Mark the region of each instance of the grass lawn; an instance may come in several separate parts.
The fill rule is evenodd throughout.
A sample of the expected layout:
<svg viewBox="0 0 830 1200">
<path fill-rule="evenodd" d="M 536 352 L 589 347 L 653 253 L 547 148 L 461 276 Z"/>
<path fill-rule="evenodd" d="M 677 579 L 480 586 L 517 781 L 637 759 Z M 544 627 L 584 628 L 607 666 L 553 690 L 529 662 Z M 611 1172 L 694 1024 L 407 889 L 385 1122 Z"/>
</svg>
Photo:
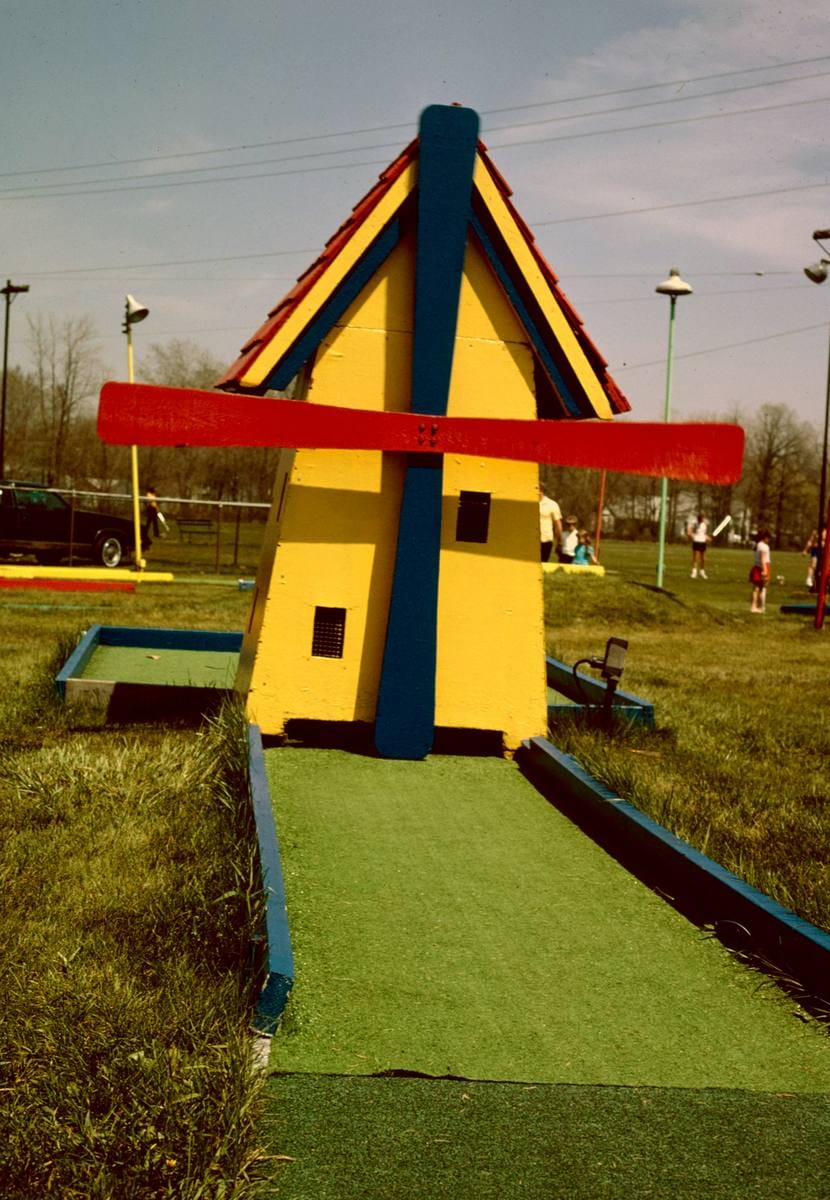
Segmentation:
<svg viewBox="0 0 830 1200">
<path fill-rule="evenodd" d="M 0 1040 L 0 1195 L 16 1200 L 37 1196 L 114 1198 L 177 1197 L 241 1200 L 254 1190 L 256 1096 L 247 1073 L 243 949 L 250 925 L 249 836 L 230 800 L 241 793 L 232 755 L 194 730 L 103 725 L 64 711 L 51 696 L 54 667 L 90 623 L 232 630 L 244 628 L 252 595 L 219 583 L 175 583 L 122 594 L 0 592 L 0 954 L 5 1008 Z M 817 634 L 806 619 L 778 615 L 777 601 L 803 598 L 804 559 L 796 554 L 772 556 L 776 583 L 765 617 L 749 616 L 748 552 L 711 551 L 708 580 L 689 580 L 687 548 L 668 547 L 665 595 L 653 591 L 656 547 L 610 543 L 601 546 L 606 578 L 551 577 L 546 583 L 549 651 L 567 662 L 601 651 L 609 635 L 629 638 L 623 686 L 653 701 L 659 729 L 602 736 L 563 725 L 553 738 L 620 794 L 804 916 L 830 929 L 827 680 L 830 630 Z M 485 1083 L 319 1075 L 311 1059 L 323 1052 L 297 1011 L 295 1074 L 273 1079 L 266 1149 L 295 1160 L 264 1194 L 291 1197 L 523 1196 L 701 1198 L 793 1195 L 811 1200 L 828 1195 L 826 1097 L 795 1087 L 775 1094 L 735 1088 L 609 1087 L 586 1083 Z M 210 573 L 213 547 L 206 545 L 179 560 L 149 564 Z M 483 855 L 476 878 L 458 875 L 456 892 L 486 889 L 491 867 Z M 772 1072 L 783 1045 L 772 1033 L 772 1052 L 758 1057 L 753 1069 Z M 641 967 L 638 940 L 631 946 L 626 983 L 633 984 Z M 624 1029 L 633 1029 L 638 1001 L 629 991 Z M 597 997 L 587 997 L 584 1012 L 595 1030 Z M 502 1052 L 498 1031 L 483 1029 L 494 1054 Z M 233 574 L 253 573 L 253 547 Z M 586 1023 L 585 1040 L 596 1059 L 602 1050 Z M 298 927 L 298 956 L 315 947 Z M 460 857 L 471 819 L 454 834 Z M 490 888 L 493 918 L 505 899 Z M 429 1043 L 428 1017 L 421 1012 L 420 1037 Z M 493 977 L 506 996 L 516 981 Z M 441 953 L 462 953 L 447 940 Z"/>
<path fill-rule="evenodd" d="M 653 701 L 658 729 L 651 733 L 621 730 L 613 737 L 577 729 L 563 720 L 552 731 L 553 740 L 611 788 L 717 861 L 819 926 L 830 930 L 830 709 L 827 682 L 830 671 L 830 624 L 819 633 L 809 618 L 781 615 L 779 604 L 810 599 L 804 587 L 805 557 L 795 553 L 773 555 L 773 574 L 783 574 L 785 583 L 773 585 L 764 616 L 750 615 L 747 551 L 710 551 L 707 580 L 690 579 L 686 548 L 668 547 L 664 595 L 653 591 L 656 547 L 603 542 L 602 559 L 610 573 L 603 578 L 554 575 L 545 580 L 548 653 L 568 663 L 602 651 L 607 636 L 622 636 L 630 641 L 621 687 Z"/>
</svg>

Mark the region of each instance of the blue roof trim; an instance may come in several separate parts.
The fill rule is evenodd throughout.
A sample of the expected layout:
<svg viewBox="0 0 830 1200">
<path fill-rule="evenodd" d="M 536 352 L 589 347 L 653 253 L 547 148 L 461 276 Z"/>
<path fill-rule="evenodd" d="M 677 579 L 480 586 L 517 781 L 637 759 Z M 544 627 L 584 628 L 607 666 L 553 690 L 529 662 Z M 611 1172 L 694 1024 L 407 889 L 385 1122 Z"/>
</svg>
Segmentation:
<svg viewBox="0 0 830 1200">
<path fill-rule="evenodd" d="M 518 318 L 522 324 L 544 368 L 554 385 L 560 398 L 571 415 L 578 418 L 596 415 L 592 412 L 586 415 L 574 398 L 542 337 L 541 333 L 514 284 L 511 276 L 477 216 L 473 213 L 471 217 L 471 224 L 490 264 L 505 291 Z"/>
<path fill-rule="evenodd" d="M 263 390 L 282 390 L 289 384 L 362 290 L 398 243 L 401 236 L 401 217 L 395 217 L 381 232 L 329 299 L 320 309 L 311 322 L 277 363 L 265 380 Z"/>
</svg>

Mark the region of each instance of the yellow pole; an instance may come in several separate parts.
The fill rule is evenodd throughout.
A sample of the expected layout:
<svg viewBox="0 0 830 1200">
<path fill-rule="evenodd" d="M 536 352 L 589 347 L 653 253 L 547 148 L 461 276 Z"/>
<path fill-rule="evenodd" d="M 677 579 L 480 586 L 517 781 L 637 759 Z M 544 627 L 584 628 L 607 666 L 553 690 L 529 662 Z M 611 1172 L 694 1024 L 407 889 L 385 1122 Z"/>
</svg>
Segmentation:
<svg viewBox="0 0 830 1200">
<path fill-rule="evenodd" d="M 135 541 L 134 564 L 136 571 L 144 570 L 146 564 L 141 551 L 141 535 L 140 502 L 138 464 L 138 448 L 134 443 L 131 447 L 131 468 L 133 511 L 134 535 Z M 125 322 L 127 341 L 127 361 L 128 383 L 134 383 L 133 349 L 129 313 L 128 318 Z"/>
</svg>

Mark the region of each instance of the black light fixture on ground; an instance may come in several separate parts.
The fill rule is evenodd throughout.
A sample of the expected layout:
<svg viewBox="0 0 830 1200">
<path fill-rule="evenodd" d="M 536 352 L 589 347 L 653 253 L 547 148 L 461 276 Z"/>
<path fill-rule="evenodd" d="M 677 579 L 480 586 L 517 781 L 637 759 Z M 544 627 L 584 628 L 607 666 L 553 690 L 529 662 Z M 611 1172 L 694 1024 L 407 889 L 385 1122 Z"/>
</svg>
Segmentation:
<svg viewBox="0 0 830 1200">
<path fill-rule="evenodd" d="M 131 445 L 131 485 L 132 489 L 134 536 L 135 540 L 134 563 L 136 570 L 142 570 L 146 564 L 142 554 L 139 483 L 138 470 L 138 450 L 136 445 Z M 128 294 L 125 300 L 125 316 L 122 328 L 127 338 L 127 363 L 128 383 L 134 383 L 132 334 L 132 325 L 145 319 L 149 314 L 149 309 L 141 304 Z"/>
<path fill-rule="evenodd" d="M 29 291 L 29 285 L 16 285 L 7 279 L 6 286 L 0 290 L 5 299 L 5 315 L 4 338 L 2 391 L 2 397 L 0 401 L 0 478 L 5 477 L 5 438 L 6 416 L 9 332 L 9 312 L 11 304 L 16 295 Z"/>
<path fill-rule="evenodd" d="M 822 551 L 822 533 L 827 523 L 825 510 L 827 482 L 828 438 L 828 426 L 830 422 L 830 343 L 829 341 L 822 450 L 817 529 L 820 569 L 818 582 L 815 627 L 821 629 L 824 619 L 828 550 L 826 545 Z M 817 262 L 804 268 L 804 272 L 813 283 L 820 284 L 827 278 L 830 259 L 822 258 Z M 822 242 L 830 239 L 830 229 L 814 231 L 813 238 L 823 250 Z"/>
</svg>

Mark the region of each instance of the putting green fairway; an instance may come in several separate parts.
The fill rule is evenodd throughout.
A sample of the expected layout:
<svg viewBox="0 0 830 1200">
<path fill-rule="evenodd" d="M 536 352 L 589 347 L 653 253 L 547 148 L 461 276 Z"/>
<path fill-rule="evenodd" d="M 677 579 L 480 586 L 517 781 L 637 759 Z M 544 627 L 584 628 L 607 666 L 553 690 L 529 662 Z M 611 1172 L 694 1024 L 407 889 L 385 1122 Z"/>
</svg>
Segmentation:
<svg viewBox="0 0 830 1200">
<path fill-rule="evenodd" d="M 697 930 L 624 870 L 546 802 L 509 761 L 433 756 L 420 764 L 372 759 L 336 751 L 281 748 L 265 752 L 282 854 L 297 979 L 283 1023 L 272 1045 L 271 1066 L 275 1071 L 352 1075 L 399 1071 L 497 1081 L 745 1089 L 761 1092 L 830 1091 L 830 1041 L 819 1029 L 794 1017 L 794 1004 Z"/>
<path fill-rule="evenodd" d="M 84 669 L 83 676 L 87 679 L 111 680 L 123 683 L 227 688 L 233 685 L 239 658 L 239 653 L 211 650 L 170 649 L 108 645 L 97 645 Z"/>
<path fill-rule="evenodd" d="M 825 1150 L 830 1132 L 830 1107 L 823 1096 L 769 1095 L 740 1091 L 534 1085 L 441 1080 L 294 1076 L 277 1077 L 268 1082 L 269 1105 L 263 1129 L 269 1151 L 287 1156 L 268 1195 L 285 1200 L 608 1200 L 823 1200 L 830 1194 L 830 1160 Z"/>
</svg>

